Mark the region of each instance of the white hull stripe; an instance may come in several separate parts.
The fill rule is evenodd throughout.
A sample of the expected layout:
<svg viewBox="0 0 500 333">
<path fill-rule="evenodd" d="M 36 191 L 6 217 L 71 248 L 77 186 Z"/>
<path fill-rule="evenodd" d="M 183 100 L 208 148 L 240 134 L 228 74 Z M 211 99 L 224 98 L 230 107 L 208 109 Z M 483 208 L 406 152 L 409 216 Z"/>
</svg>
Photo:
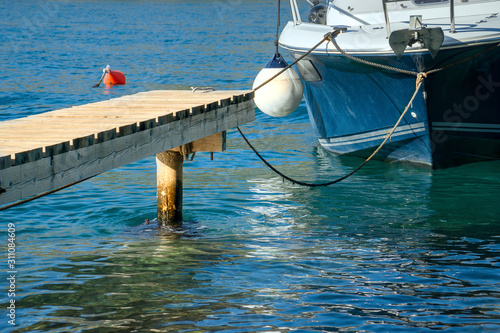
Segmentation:
<svg viewBox="0 0 500 333">
<path fill-rule="evenodd" d="M 482 129 L 464 128 L 460 128 L 440 127 L 433 127 L 433 130 L 451 131 L 464 132 L 468 132 L 487 133 L 500 133 L 500 129 Z"/>
<path fill-rule="evenodd" d="M 319 139 L 320 143 L 323 145 L 331 147 L 355 144 L 372 141 L 379 140 L 383 140 L 387 135 L 391 128 L 386 128 L 388 129 L 374 131 L 365 133 L 341 137 L 337 138 L 323 139 Z M 396 130 L 392 136 L 393 137 L 403 136 L 415 133 L 424 132 L 426 129 L 424 123 L 416 123 L 418 124 L 407 125 L 401 126 Z"/>
<path fill-rule="evenodd" d="M 469 123 L 447 122 L 432 122 L 433 130 L 451 131 L 464 132 L 474 132 L 495 133 L 500 133 L 500 124 L 495 124 L 473 123 Z"/>
</svg>

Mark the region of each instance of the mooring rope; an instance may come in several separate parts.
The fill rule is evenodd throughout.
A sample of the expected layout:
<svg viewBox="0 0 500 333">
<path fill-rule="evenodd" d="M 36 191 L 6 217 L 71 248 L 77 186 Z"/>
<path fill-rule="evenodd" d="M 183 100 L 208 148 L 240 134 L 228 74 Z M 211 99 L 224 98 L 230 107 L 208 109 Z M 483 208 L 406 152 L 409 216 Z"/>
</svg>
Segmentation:
<svg viewBox="0 0 500 333">
<path fill-rule="evenodd" d="M 323 183 L 310 183 L 299 181 L 288 176 L 279 171 L 263 158 L 248 140 L 239 127 L 236 127 L 244 139 L 250 147 L 263 162 L 276 173 L 283 178 L 286 179 L 294 184 L 310 187 L 323 187 L 335 184 L 344 180 L 348 178 L 357 172 L 367 164 L 382 148 L 391 137 L 394 132 L 397 128 L 411 106 L 423 82 L 423 76 L 418 76 L 416 88 L 411 98 L 404 111 L 400 116 L 396 123 L 388 134 L 384 140 L 372 154 L 361 164 L 355 169 L 349 173 L 343 176 L 332 181 L 327 182 Z"/>
<path fill-rule="evenodd" d="M 335 40 L 335 35 L 331 35 L 331 32 L 324 36 L 328 36 L 328 40 L 334 45 L 338 52 L 350 59 L 367 65 L 405 74 L 416 76 L 423 74 L 419 72 L 406 70 L 398 68 L 369 61 L 353 56 L 344 51 L 337 43 Z M 424 73 L 426 77 L 431 74 L 453 67 L 471 60 L 475 58 L 491 51 L 499 47 L 500 43 L 498 43 L 484 50 L 465 58 L 453 63 L 444 66 L 439 68 L 430 70 Z"/>
<path fill-rule="evenodd" d="M 325 37 L 304 54 L 298 58 L 293 62 L 284 68 L 276 74 L 252 90 L 254 91 L 254 92 L 272 81 L 287 70 L 293 66 L 301 60 L 307 56 L 316 49 L 322 44 L 326 41 L 328 40 L 326 34 Z M 336 33 L 338 34 L 341 32 L 339 31 Z"/>
<path fill-rule="evenodd" d="M 383 141 L 368 158 L 356 168 L 347 174 L 332 181 L 321 183 L 310 183 L 299 181 L 283 174 L 268 162 L 255 148 L 246 137 L 239 127 L 237 126 L 238 131 L 249 146 L 260 159 L 274 172 L 283 178 L 295 184 L 310 187 L 323 187 L 332 185 L 340 182 L 350 177 L 356 173 L 368 163 L 383 147 L 392 136 L 395 131 L 412 105 L 423 82 L 429 75 L 458 65 L 462 63 L 466 62 L 500 47 L 500 43 L 494 45 L 484 50 L 451 64 L 424 72 L 419 72 L 406 70 L 365 60 L 351 55 L 344 51 L 336 42 L 335 37 L 346 30 L 344 27 L 325 34 L 322 40 L 304 54 L 271 78 L 260 85 L 253 90 L 254 92 L 270 82 L 297 63 L 316 49 L 326 41 L 331 41 L 339 53 L 352 60 L 363 64 L 412 76 L 416 76 L 416 88 L 409 102 L 392 128 Z"/>
</svg>

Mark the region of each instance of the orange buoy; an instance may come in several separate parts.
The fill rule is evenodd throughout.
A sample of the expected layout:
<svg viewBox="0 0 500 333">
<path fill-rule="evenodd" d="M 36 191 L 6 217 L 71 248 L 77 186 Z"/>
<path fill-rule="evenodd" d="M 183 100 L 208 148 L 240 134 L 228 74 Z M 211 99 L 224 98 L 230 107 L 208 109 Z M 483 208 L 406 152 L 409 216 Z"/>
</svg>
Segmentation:
<svg viewBox="0 0 500 333">
<path fill-rule="evenodd" d="M 109 70 L 106 74 L 103 80 L 104 84 L 107 85 L 123 85 L 126 83 L 126 79 L 124 74 L 122 72 L 114 70 Z"/>
</svg>

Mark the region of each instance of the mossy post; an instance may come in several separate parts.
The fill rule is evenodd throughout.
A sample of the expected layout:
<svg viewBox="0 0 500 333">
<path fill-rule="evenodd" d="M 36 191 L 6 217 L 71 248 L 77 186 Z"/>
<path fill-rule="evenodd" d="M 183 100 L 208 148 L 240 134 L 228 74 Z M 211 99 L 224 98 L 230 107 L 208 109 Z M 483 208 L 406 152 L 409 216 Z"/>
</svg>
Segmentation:
<svg viewBox="0 0 500 333">
<path fill-rule="evenodd" d="M 183 155 L 176 151 L 166 151 L 156 155 L 157 169 L 157 219 L 160 226 L 167 224 L 179 224 L 182 220 L 183 177 Z"/>
</svg>

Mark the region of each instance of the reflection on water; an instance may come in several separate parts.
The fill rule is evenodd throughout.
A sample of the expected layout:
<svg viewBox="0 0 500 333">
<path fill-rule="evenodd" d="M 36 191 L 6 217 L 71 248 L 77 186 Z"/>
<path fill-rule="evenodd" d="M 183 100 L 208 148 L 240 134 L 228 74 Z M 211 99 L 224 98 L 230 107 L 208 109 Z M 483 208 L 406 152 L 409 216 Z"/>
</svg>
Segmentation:
<svg viewBox="0 0 500 333">
<path fill-rule="evenodd" d="M 221 236 L 217 238 L 165 236 L 153 238 L 143 236 L 133 229 L 123 234 L 121 240 L 102 240 L 86 244 L 69 242 L 52 244 L 45 252 L 39 247 L 24 251 L 37 253 L 37 257 L 23 259 L 36 260 L 37 265 L 25 272 L 23 279 L 22 317 L 26 327 L 17 331 L 54 330 L 69 331 L 98 328 L 124 332 L 143 329 L 165 331 L 251 331 L 264 329 L 282 331 L 297 329 L 316 331 L 336 329 L 365 330 L 401 331 L 418 328 L 440 329 L 480 325 L 485 328 L 497 325 L 498 292 L 488 287 L 497 284 L 498 248 L 493 239 L 451 238 L 422 227 L 411 226 L 403 233 L 398 226 L 359 222 L 355 232 L 349 232 L 349 223 L 332 223 L 329 227 L 305 216 L 296 225 L 293 219 L 288 220 L 288 228 L 279 227 L 268 233 Z M 191 225 L 187 231 L 192 237 L 198 227 Z"/>
</svg>

